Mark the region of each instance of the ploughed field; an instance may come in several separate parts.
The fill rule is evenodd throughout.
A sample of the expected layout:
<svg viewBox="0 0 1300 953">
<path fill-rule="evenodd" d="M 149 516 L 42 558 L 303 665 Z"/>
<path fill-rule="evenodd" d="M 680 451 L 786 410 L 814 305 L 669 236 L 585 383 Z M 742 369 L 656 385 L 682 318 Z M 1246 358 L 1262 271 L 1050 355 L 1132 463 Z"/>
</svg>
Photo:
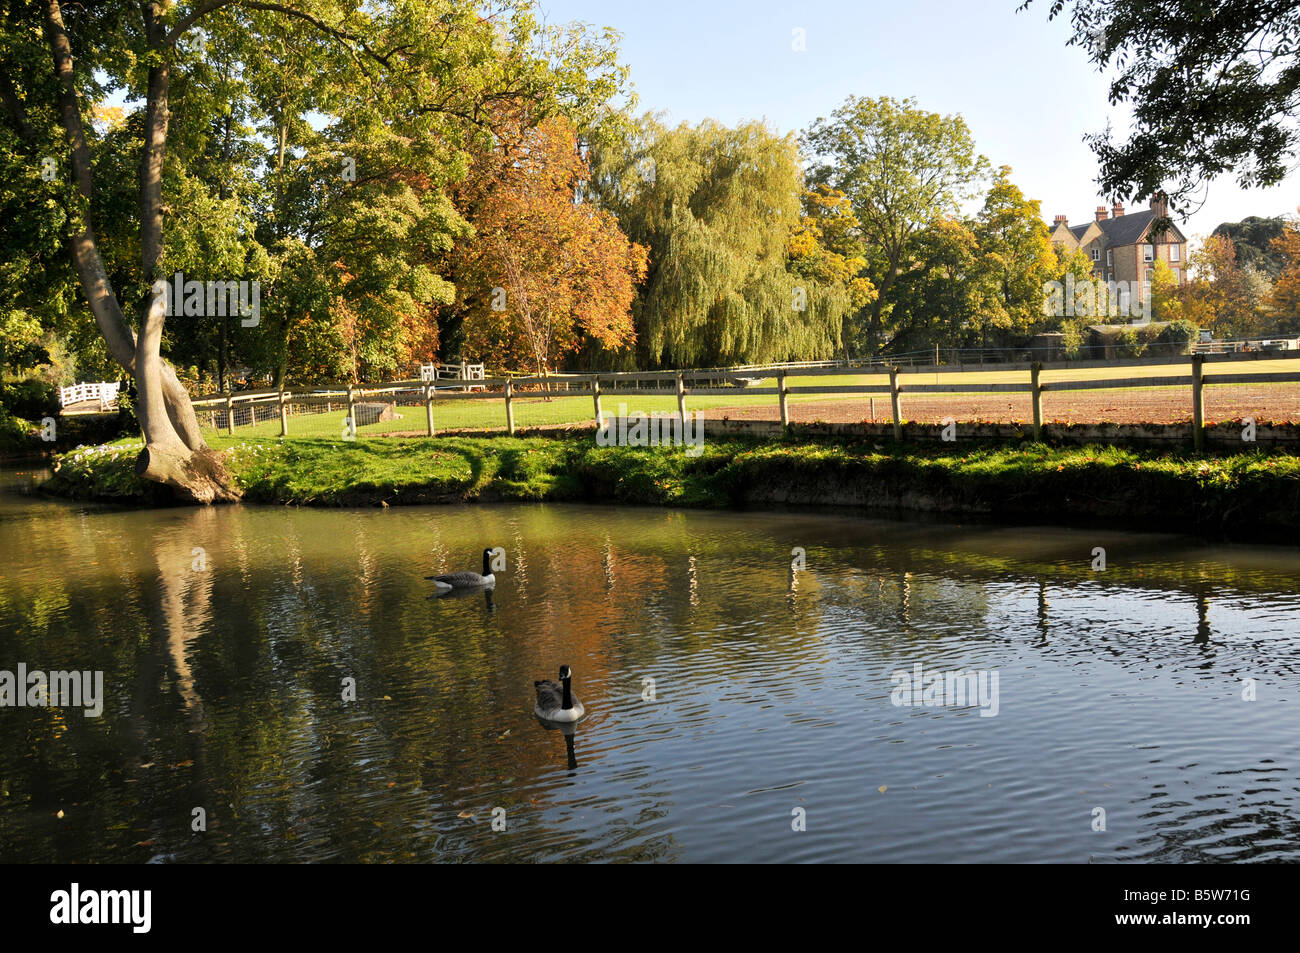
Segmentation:
<svg viewBox="0 0 1300 953">
<path fill-rule="evenodd" d="M 1191 400 L 1189 387 L 1143 388 L 1045 393 L 1043 397 L 1044 420 L 1077 423 L 1177 423 L 1191 420 Z M 1028 422 L 1032 420 L 1031 401 L 1027 394 L 931 394 L 903 395 L 902 417 L 906 420 L 932 424 L 950 416 L 960 422 Z M 1205 388 L 1205 416 L 1211 422 L 1253 417 L 1258 422 L 1300 421 L 1300 383 L 1209 387 Z M 872 420 L 872 404 L 866 397 L 851 399 L 825 399 L 789 404 L 792 421 L 860 422 Z M 779 420 L 779 410 L 775 403 L 748 401 L 732 407 L 709 408 L 701 412 L 708 418 Z M 874 400 L 874 421 L 891 420 L 888 395 L 879 395 Z"/>
</svg>

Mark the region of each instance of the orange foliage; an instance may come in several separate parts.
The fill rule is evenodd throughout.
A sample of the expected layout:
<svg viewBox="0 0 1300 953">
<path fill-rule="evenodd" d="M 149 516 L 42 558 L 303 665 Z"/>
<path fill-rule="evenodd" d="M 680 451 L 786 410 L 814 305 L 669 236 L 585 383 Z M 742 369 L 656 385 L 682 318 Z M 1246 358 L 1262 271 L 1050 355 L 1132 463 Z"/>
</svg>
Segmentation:
<svg viewBox="0 0 1300 953">
<path fill-rule="evenodd" d="M 459 248 L 455 271 L 460 304 L 465 316 L 465 356 L 512 369 L 525 363 L 540 374 L 592 338 L 608 349 L 629 346 L 635 338 L 630 307 L 648 266 L 647 249 L 628 240 L 611 214 L 574 200 L 576 189 L 588 172 L 586 161 L 578 151 L 573 127 L 563 118 L 552 118 L 531 129 L 517 124 L 493 152 L 479 156 L 457 198 L 462 213 L 474 226 L 477 234 Z"/>
</svg>

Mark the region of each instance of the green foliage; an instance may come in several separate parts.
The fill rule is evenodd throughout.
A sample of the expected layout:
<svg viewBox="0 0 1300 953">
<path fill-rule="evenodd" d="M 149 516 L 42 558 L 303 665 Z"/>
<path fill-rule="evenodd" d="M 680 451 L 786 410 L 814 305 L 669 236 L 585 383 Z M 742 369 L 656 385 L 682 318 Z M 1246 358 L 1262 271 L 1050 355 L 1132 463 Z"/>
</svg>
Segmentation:
<svg viewBox="0 0 1300 953">
<path fill-rule="evenodd" d="M 1199 339 L 1199 328 L 1190 321 L 1185 319 L 1177 319 L 1169 324 L 1160 334 L 1157 341 L 1163 344 L 1178 345 L 1177 353 L 1188 354 L 1192 352 L 1193 346 Z"/>
<path fill-rule="evenodd" d="M 1000 515 L 1015 521 L 1080 519 L 1141 520 L 1148 524 L 1226 530 L 1264 537 L 1300 530 L 1300 457 L 1256 451 L 1220 456 L 1093 446 L 1055 447 L 1043 444 L 951 446 L 939 444 L 909 446 L 848 440 L 814 441 L 795 436 L 775 442 L 736 438 L 707 440 L 700 455 L 692 457 L 682 447 L 598 447 L 589 435 L 566 438 L 445 438 L 343 442 L 335 440 L 246 440 L 231 444 L 227 459 L 248 500 L 332 506 L 503 500 L 601 500 L 637 504 L 713 507 L 798 500 L 811 493 L 842 493 L 845 499 L 930 498 L 951 511 Z M 134 478 L 134 444 L 121 442 L 94 448 L 81 447 L 60 457 L 47 491 L 86 498 L 146 500 L 157 489 Z"/>
<path fill-rule="evenodd" d="M 974 187 L 987 169 L 987 159 L 977 154 L 969 130 L 961 116 L 943 116 L 921 110 L 912 99 L 850 97 L 827 118 L 818 118 L 805 133 L 801 142 L 812 160 L 811 182 L 832 186 L 848 195 L 868 248 L 868 276 L 880 295 L 856 316 L 850 337 L 863 342 L 867 353 L 874 353 L 894 335 L 888 317 L 896 300 L 891 292 L 896 281 L 918 259 L 919 234 L 937 220 L 957 215 L 961 201 L 974 195 Z"/>
<path fill-rule="evenodd" d="M 1281 216 L 1269 218 L 1249 216 L 1239 222 L 1223 222 L 1213 230 L 1212 234 L 1223 236 L 1231 240 L 1235 246 L 1238 264 L 1254 268 L 1272 280 L 1277 280 L 1285 264 L 1284 256 L 1280 254 L 1273 244 L 1284 232 L 1288 220 Z"/>
<path fill-rule="evenodd" d="M 1228 5 L 1195 0 L 1049 0 L 1049 19 L 1069 12 L 1073 34 L 1068 44 L 1082 47 L 1099 69 L 1111 69 L 1110 102 L 1132 110 L 1133 130 L 1126 141 L 1116 143 L 1109 130 L 1087 137 L 1099 160 L 1101 194 L 1149 197 L 1174 182 L 1171 200 L 1190 199 L 1202 184 L 1222 174 L 1232 173 L 1243 188 L 1277 185 L 1292 170 L 1300 141 L 1300 128 L 1293 122 L 1300 85 L 1300 6 L 1276 0 L 1236 0 Z M 1022 11 L 1035 1 L 1024 0 Z"/>
<path fill-rule="evenodd" d="M 594 151 L 592 191 L 614 213 L 627 236 L 650 250 L 650 271 L 633 309 L 641 366 L 704 366 L 829 357 L 835 348 L 847 300 L 842 290 L 791 272 L 787 266 L 787 246 L 800 224 L 802 183 L 794 138 L 775 135 L 759 122 L 728 129 L 712 121 L 669 129 L 646 115 L 623 141 Z"/>
<path fill-rule="evenodd" d="M 117 4 L 62 7 L 77 67 L 73 78 L 86 113 L 95 191 L 88 206 L 106 273 L 128 321 L 147 307 L 156 275 L 140 270 L 141 169 L 145 95 L 151 67 L 169 64 L 168 132 L 162 172 L 165 254 L 161 277 L 261 282 L 262 316 L 256 328 L 218 315 L 172 317 L 165 331 L 163 355 L 225 385 L 236 370 L 304 381 L 398 377 L 437 353 L 438 307 L 452 300 L 455 291 L 443 274 L 445 255 L 470 230 L 448 196 L 448 186 L 466 173 L 471 153 L 492 147 L 494 127 L 509 113 L 537 121 L 561 112 L 593 141 L 611 136 L 621 122 L 609 105 L 626 94 L 627 70 L 617 62 L 616 35 L 579 24 L 548 25 L 532 0 L 505 0 L 490 11 L 454 0 L 411 0 L 361 5 L 343 0 L 307 0 L 288 6 L 223 4 L 204 10 L 175 45 L 154 42 L 140 30 L 141 15 Z M 68 260 L 66 243 L 80 216 L 39 5 L 19 4 L 0 23 L 6 108 L 0 111 L 0 212 L 7 224 L 0 241 L 0 364 L 17 366 L 24 352 L 53 333 L 78 355 L 82 379 L 108 379 L 104 349 Z M 130 104 L 124 109 L 104 106 L 111 91 Z M 161 13 L 173 24 L 196 4 Z"/>
<path fill-rule="evenodd" d="M 0 391 L 0 403 L 14 416 L 31 420 L 39 420 L 44 417 L 57 415 L 60 408 L 57 388 L 41 380 L 29 378 L 18 382 L 5 384 Z"/>
</svg>

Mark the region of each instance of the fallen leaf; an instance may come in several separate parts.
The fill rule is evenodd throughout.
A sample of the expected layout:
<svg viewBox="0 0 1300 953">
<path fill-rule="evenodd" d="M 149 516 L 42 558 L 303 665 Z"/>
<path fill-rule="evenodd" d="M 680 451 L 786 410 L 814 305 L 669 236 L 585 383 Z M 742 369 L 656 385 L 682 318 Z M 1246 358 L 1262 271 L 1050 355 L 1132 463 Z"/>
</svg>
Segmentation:
<svg viewBox="0 0 1300 953">
<path fill-rule="evenodd" d="M 878 791 L 883 794 L 887 791 L 887 785 L 883 785 L 879 786 Z"/>
<path fill-rule="evenodd" d="M 459 818 L 466 819 L 471 819 L 475 816 L 473 813 L 466 811 L 461 811 L 458 815 Z"/>
</svg>

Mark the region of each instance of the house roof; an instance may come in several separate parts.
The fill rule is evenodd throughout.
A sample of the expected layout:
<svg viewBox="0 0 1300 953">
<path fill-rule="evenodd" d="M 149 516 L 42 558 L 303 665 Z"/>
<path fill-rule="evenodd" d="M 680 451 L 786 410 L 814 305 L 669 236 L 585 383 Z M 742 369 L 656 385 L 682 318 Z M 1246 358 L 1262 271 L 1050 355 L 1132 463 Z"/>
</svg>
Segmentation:
<svg viewBox="0 0 1300 953">
<path fill-rule="evenodd" d="M 1156 216 L 1155 211 L 1148 209 L 1099 220 L 1094 219 L 1078 225 L 1067 226 L 1077 241 L 1082 241 L 1087 231 L 1094 225 L 1098 227 L 1106 239 L 1106 244 L 1111 247 L 1134 244 L 1140 241 Z M 1178 241 L 1187 241 L 1177 227 L 1170 223 L 1169 229 L 1176 237 Z"/>
</svg>

